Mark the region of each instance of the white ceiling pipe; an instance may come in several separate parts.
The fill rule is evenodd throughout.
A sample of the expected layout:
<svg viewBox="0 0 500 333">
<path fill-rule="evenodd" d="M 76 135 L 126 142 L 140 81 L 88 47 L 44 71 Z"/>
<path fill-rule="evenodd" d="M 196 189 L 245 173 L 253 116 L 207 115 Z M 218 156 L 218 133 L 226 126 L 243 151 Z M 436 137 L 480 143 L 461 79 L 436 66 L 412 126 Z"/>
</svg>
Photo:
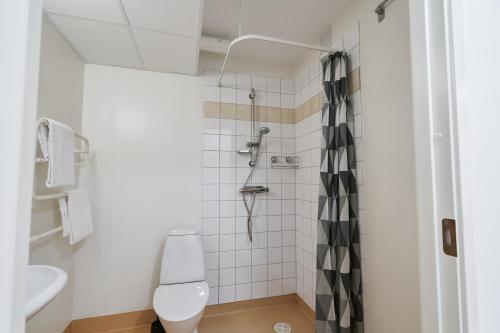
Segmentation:
<svg viewBox="0 0 500 333">
<path fill-rule="evenodd" d="M 224 54 L 226 53 L 228 49 L 231 42 L 230 40 L 229 40 L 218 38 L 203 36 L 201 37 L 200 46 L 200 50 L 208 52 Z"/>
</svg>

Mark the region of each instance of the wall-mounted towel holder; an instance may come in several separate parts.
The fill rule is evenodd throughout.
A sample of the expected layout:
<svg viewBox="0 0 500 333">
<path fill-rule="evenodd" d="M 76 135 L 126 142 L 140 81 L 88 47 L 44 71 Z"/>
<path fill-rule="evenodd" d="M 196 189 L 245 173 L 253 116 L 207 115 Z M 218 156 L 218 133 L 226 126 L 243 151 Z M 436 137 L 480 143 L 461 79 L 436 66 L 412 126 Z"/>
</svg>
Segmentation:
<svg viewBox="0 0 500 333">
<path fill-rule="evenodd" d="M 74 135 L 80 142 L 79 148 L 74 150 L 74 154 L 79 154 L 80 158 L 78 162 L 74 164 L 78 166 L 83 166 L 87 165 L 90 160 L 91 156 L 90 144 L 89 140 L 85 137 L 75 132 Z M 53 194 L 43 195 L 37 195 L 34 190 L 33 195 L 33 199 L 38 201 L 63 198 L 67 196 L 67 193 L 61 192 Z M 30 238 L 30 243 L 32 243 L 49 236 L 54 234 L 63 230 L 63 226 L 61 226 L 49 230 L 45 232 L 35 235 Z M 42 118 L 38 120 L 37 125 L 37 132 L 40 125 L 48 125 L 48 121 Z M 40 157 L 35 158 L 36 163 L 48 163 L 47 159 Z"/>
<path fill-rule="evenodd" d="M 91 155 L 90 144 L 89 140 L 85 137 L 75 132 L 74 137 L 80 140 L 80 145 L 79 149 L 75 149 L 73 153 L 81 155 L 79 162 L 76 162 L 75 165 L 80 166 L 85 166 L 90 161 Z M 37 130 L 42 125 L 48 125 L 48 119 L 42 118 L 37 121 Z M 42 157 L 36 157 L 36 163 L 48 163 L 48 160 Z"/>
<path fill-rule="evenodd" d="M 79 148 L 74 150 L 74 153 L 80 155 L 80 161 L 74 164 L 78 166 L 83 166 L 87 165 L 90 160 L 91 156 L 90 144 L 89 140 L 85 137 L 75 132 L 74 136 L 79 139 L 80 143 Z M 38 201 L 43 200 L 58 199 L 67 196 L 64 192 L 54 194 L 46 195 L 38 195 L 35 193 L 33 193 L 33 199 Z M 47 119 L 42 118 L 37 121 L 37 132 L 40 125 L 48 125 Z M 35 159 L 36 163 L 48 163 L 48 160 L 42 157 L 36 157 Z"/>
</svg>

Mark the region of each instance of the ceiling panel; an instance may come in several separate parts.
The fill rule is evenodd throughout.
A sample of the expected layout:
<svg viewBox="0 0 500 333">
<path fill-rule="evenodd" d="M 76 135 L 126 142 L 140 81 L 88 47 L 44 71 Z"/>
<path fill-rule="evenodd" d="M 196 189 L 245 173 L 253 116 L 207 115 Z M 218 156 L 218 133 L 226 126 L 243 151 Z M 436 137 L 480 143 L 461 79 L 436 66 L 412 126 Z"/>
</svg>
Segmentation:
<svg viewBox="0 0 500 333">
<path fill-rule="evenodd" d="M 67 38 L 86 60 L 90 63 L 138 68 L 142 67 L 141 62 L 134 46 L 129 30 L 127 26 L 118 25 L 86 20 L 77 18 L 53 14 L 49 14 L 49 16 L 59 30 Z"/>
<path fill-rule="evenodd" d="M 146 69 L 161 71 L 174 72 L 195 75 L 197 70 L 198 53 L 197 38 L 180 36 L 140 29 L 133 29 L 133 33 L 144 62 Z"/>
<path fill-rule="evenodd" d="M 202 31 L 202 35 L 227 39 L 233 39 L 239 36 L 239 26 L 241 20 L 241 34 L 258 34 L 300 42 L 318 44 L 321 36 L 325 33 L 334 21 L 348 6 L 352 4 L 354 0 L 241 0 L 241 16 L 240 12 L 240 0 L 207 0 L 204 4 L 204 13 Z M 244 42 L 234 54 L 246 58 L 272 63 L 282 58 L 281 63 L 296 63 L 304 53 L 304 49 L 296 48 L 278 48 L 271 45 L 255 45 L 249 42 Z"/>
<path fill-rule="evenodd" d="M 44 10 L 49 12 L 86 18 L 108 22 L 115 23 L 125 24 L 125 22 L 118 0 L 43 0 Z"/>
<path fill-rule="evenodd" d="M 201 0 L 122 0 L 123 5 L 131 27 L 137 27 L 195 37 L 199 36 L 201 21 Z"/>
</svg>

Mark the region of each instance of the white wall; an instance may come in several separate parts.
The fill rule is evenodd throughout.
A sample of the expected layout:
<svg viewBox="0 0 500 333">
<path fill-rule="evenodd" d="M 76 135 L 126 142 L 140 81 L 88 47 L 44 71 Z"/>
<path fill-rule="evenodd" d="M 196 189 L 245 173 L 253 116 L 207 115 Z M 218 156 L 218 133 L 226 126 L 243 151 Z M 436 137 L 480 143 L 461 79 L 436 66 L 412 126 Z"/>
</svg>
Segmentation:
<svg viewBox="0 0 500 333">
<path fill-rule="evenodd" d="M 91 203 L 95 230 L 81 245 L 76 256 L 74 308 L 74 319 L 151 308 L 153 292 L 158 285 L 161 254 L 164 240 L 170 228 L 179 225 L 191 225 L 201 230 L 201 144 L 202 78 L 103 66 L 87 65 L 85 72 L 83 118 L 82 133 L 90 139 L 94 156 L 88 167 L 81 170 L 80 185 L 88 191 Z"/>
<path fill-rule="evenodd" d="M 210 286 L 210 304 L 225 303 L 295 293 L 295 169 L 271 169 L 271 156 L 294 155 L 294 124 L 282 122 L 281 111 L 285 109 L 293 116 L 293 81 L 275 77 L 226 72 L 222 89 L 217 86 L 218 72 L 207 71 L 205 77 L 204 102 L 213 106 L 211 114 L 204 114 L 203 123 L 204 142 L 203 149 L 203 232 L 207 281 Z M 270 132 L 263 137 L 257 165 L 250 183 L 269 187 L 269 192 L 257 194 L 252 220 L 253 241 L 249 242 L 247 231 L 247 214 L 240 191 L 250 172 L 248 154 L 237 154 L 238 150 L 247 150 L 246 143 L 251 141 L 250 102 L 249 95 L 251 86 L 255 89 L 256 134 L 261 126 L 270 127 Z"/>
<path fill-rule="evenodd" d="M 500 332 L 500 324 L 498 320 L 498 310 L 500 306 L 500 289 L 498 283 L 500 272 L 500 264 L 498 260 L 500 226 L 498 222 L 498 213 L 500 178 L 500 157 L 498 153 L 500 116 L 498 105 L 498 76 L 500 72 L 500 42 L 498 16 L 500 9 L 500 3 L 494 0 L 484 1 L 463 0 L 452 2 L 453 43 L 454 49 L 452 54 L 455 65 L 452 73 L 455 77 L 456 98 L 455 102 L 458 139 L 457 152 L 460 165 L 458 221 L 463 223 L 464 245 L 463 251 L 459 251 L 459 256 L 464 256 L 465 267 L 468 332 Z"/>
<path fill-rule="evenodd" d="M 43 20 L 41 48 L 38 108 L 38 117 L 48 117 L 64 123 L 70 126 L 77 132 L 81 131 L 83 84 L 84 65 L 82 61 L 65 42 L 48 20 Z M 74 260 L 75 248 L 69 245 L 67 238 L 63 239 L 59 233 L 33 244 L 30 250 L 30 264 L 48 264 L 64 269 L 68 274 L 68 283 L 60 294 L 45 308 L 27 323 L 27 332 L 45 333 L 60 332 L 67 326 L 72 319 Z M 43 232 L 61 225 L 60 215 L 57 200 L 49 200 L 45 201 L 34 201 L 32 209 L 32 216 L 31 235 Z M 34 189 L 39 194 L 56 192 L 45 189 L 45 182 L 47 171 L 47 165 L 37 164 L 35 170 Z"/>
<path fill-rule="evenodd" d="M 23 0 L 12 2 L 0 1 L 0 41 L 2 48 L 0 55 L 0 128 L 0 151 L 2 155 L 2 162 L 0 168 L 0 221 L 0 302 L 0 332 L 23 333 L 25 326 L 25 306 L 24 297 L 26 290 L 26 266 L 28 262 L 29 225 L 31 212 L 31 191 L 33 176 L 33 166 L 32 161 L 35 150 L 35 128 L 37 87 L 41 25 L 41 1 L 36 0 L 30 1 Z"/>
<path fill-rule="evenodd" d="M 359 21 L 360 33 L 361 102 L 363 109 L 363 167 L 365 202 L 364 224 L 366 261 L 365 278 L 367 286 L 367 327 L 369 333 L 390 332 L 419 332 L 419 272 L 414 150 L 411 87 L 411 71 L 408 2 L 404 0 L 392 2 L 387 9 L 385 20 L 379 24 L 373 10 L 379 1 L 373 0 L 354 4 L 337 18 L 332 26 L 332 41 L 338 40 L 340 33 L 347 31 L 352 24 Z"/>
<path fill-rule="evenodd" d="M 373 11 L 379 0 L 355 2 L 333 20 L 331 31 L 327 31 L 321 39 L 335 48 L 343 48 L 348 51 L 355 45 L 346 41 L 353 41 L 351 34 L 359 23 L 359 62 L 361 82 L 362 128 L 362 164 L 364 196 L 364 214 L 362 218 L 363 248 L 366 258 L 363 272 L 365 285 L 366 305 L 366 331 L 370 333 L 389 332 L 420 332 L 419 288 L 418 227 L 417 222 L 411 85 L 411 63 L 410 54 L 408 4 L 405 0 L 392 2 L 387 9 L 385 20 L 379 24 Z"/>
</svg>

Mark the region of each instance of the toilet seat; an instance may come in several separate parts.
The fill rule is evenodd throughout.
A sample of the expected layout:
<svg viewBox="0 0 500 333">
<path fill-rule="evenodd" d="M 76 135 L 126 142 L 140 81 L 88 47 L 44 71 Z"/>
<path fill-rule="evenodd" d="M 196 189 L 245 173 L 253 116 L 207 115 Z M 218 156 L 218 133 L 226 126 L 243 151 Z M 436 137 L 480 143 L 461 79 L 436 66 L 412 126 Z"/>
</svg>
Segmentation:
<svg viewBox="0 0 500 333">
<path fill-rule="evenodd" d="M 153 306 L 155 311 L 159 317 L 167 321 L 177 322 L 187 320 L 194 317 L 203 311 L 208 301 L 209 293 L 209 285 L 204 281 L 199 282 L 186 283 L 166 285 L 160 285 L 155 291 L 153 298 Z"/>
</svg>

